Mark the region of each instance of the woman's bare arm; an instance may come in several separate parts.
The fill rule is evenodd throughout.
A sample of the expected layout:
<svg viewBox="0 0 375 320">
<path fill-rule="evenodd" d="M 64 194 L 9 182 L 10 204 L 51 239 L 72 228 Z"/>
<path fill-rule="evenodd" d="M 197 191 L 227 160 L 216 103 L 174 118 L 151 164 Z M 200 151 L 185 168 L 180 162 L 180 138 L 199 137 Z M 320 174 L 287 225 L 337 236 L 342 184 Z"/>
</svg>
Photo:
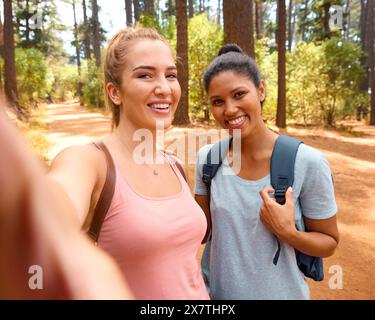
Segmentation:
<svg viewBox="0 0 375 320">
<path fill-rule="evenodd" d="M 199 195 L 195 194 L 195 199 L 199 206 L 201 207 L 204 212 L 206 216 L 207 221 L 207 225 L 208 225 L 206 233 L 203 240 L 202 239 L 202 244 L 206 243 L 210 234 L 211 230 L 211 217 L 209 203 L 209 196 L 205 195 Z"/>
<path fill-rule="evenodd" d="M 132 297 L 126 285 L 125 280 L 117 265 L 105 252 L 94 246 L 79 229 L 77 223 L 81 219 L 76 211 L 78 207 L 61 188 L 64 188 L 57 181 L 47 177 L 42 166 L 30 152 L 18 131 L 14 127 L 4 113 L 3 108 L 4 103 L 0 100 L 0 222 L 0 298 L 21 298 L 32 299 L 36 298 L 87 299 L 126 299 Z M 31 276 L 28 272 L 31 265 L 39 265 L 43 271 L 43 289 L 32 290 L 29 285 Z"/>
</svg>

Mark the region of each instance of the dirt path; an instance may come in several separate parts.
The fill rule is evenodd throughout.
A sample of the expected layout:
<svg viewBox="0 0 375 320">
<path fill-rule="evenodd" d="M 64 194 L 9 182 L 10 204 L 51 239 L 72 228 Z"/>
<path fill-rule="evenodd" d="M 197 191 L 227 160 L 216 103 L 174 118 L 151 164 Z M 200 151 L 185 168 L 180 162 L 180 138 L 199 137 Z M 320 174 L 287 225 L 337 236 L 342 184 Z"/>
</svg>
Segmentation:
<svg viewBox="0 0 375 320">
<path fill-rule="evenodd" d="M 322 151 L 328 157 L 334 176 L 337 201 L 339 209 L 338 218 L 341 237 L 340 245 L 334 256 L 325 260 L 325 280 L 320 283 L 309 282 L 313 299 L 375 299 L 375 278 L 373 274 L 375 267 L 375 128 L 367 126 L 358 126 L 353 129 L 362 133 L 357 136 L 343 132 L 320 130 L 289 129 L 288 133 L 301 139 L 306 143 Z M 47 117 L 48 131 L 47 138 L 51 146 L 48 156 L 51 160 L 61 149 L 74 144 L 84 144 L 104 136 L 110 131 L 110 119 L 100 114 L 86 111 L 73 101 L 62 104 L 48 105 L 47 110 Z M 166 145 L 170 145 L 177 138 L 192 132 L 193 128 L 179 128 L 175 127 L 166 134 Z M 329 284 L 337 284 L 335 277 L 341 268 L 343 275 L 343 289 L 332 289 Z M 192 189 L 194 174 L 194 165 L 188 165 L 189 183 Z"/>
<path fill-rule="evenodd" d="M 52 160 L 62 149 L 72 145 L 79 145 L 88 143 L 94 140 L 99 139 L 109 133 L 111 124 L 110 118 L 99 113 L 90 112 L 84 109 L 75 101 L 69 101 L 62 104 L 49 104 L 47 107 L 46 117 L 45 122 L 47 126 L 47 139 L 50 146 L 49 151 L 47 156 L 48 160 Z"/>
</svg>

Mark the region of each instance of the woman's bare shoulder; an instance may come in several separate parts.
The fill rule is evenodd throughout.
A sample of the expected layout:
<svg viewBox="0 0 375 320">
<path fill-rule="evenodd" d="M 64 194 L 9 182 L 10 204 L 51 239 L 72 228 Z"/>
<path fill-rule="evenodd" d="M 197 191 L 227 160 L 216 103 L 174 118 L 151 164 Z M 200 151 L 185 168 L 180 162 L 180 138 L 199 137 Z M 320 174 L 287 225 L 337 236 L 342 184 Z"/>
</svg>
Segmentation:
<svg viewBox="0 0 375 320">
<path fill-rule="evenodd" d="M 51 171 L 67 168 L 74 168 L 91 169 L 97 171 L 101 167 L 105 166 L 105 158 L 103 152 L 92 145 L 74 145 L 66 148 L 59 152 L 53 160 L 51 164 L 50 172 Z"/>
</svg>

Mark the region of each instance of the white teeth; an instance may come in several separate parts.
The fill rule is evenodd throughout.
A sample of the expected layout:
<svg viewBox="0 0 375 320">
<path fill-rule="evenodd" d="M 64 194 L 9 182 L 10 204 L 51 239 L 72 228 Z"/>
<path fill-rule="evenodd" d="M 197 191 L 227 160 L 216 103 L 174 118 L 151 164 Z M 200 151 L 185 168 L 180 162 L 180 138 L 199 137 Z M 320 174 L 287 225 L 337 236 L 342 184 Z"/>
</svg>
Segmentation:
<svg viewBox="0 0 375 320">
<path fill-rule="evenodd" d="M 228 120 L 228 123 L 231 125 L 236 125 L 240 123 L 244 120 L 246 116 L 242 116 L 235 119 L 231 120 Z"/>
<path fill-rule="evenodd" d="M 150 107 L 158 109 L 165 109 L 169 108 L 169 104 L 151 104 Z"/>
</svg>

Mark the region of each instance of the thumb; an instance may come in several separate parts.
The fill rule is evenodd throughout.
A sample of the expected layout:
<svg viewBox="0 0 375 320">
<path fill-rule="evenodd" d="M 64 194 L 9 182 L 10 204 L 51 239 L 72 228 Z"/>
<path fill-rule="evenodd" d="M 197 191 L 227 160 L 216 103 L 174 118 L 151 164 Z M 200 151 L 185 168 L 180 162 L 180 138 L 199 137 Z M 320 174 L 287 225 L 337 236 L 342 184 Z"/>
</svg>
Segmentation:
<svg viewBox="0 0 375 320">
<path fill-rule="evenodd" d="M 284 203 L 287 205 L 291 205 L 293 206 L 294 204 L 293 191 L 292 187 L 288 187 L 288 188 L 285 195 L 286 202 Z"/>
</svg>

